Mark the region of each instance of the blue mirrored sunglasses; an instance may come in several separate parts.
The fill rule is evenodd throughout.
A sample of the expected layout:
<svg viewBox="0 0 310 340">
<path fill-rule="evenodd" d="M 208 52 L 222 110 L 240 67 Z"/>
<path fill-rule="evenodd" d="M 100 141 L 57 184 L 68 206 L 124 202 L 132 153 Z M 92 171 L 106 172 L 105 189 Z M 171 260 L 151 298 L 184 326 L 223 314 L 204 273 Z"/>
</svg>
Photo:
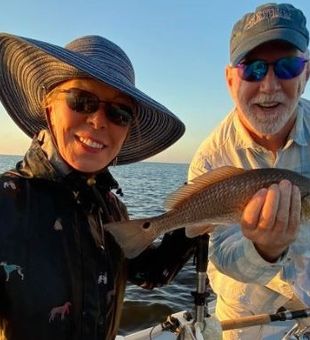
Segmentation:
<svg viewBox="0 0 310 340">
<path fill-rule="evenodd" d="M 303 72 L 305 65 L 309 60 L 301 57 L 293 56 L 288 57 L 284 57 L 277 60 L 269 63 L 263 60 L 254 60 L 240 63 L 235 66 L 238 70 L 239 75 L 243 80 L 251 82 L 257 82 L 262 80 L 268 73 L 269 65 L 272 65 L 276 77 L 283 80 L 287 80 L 295 78 Z"/>
</svg>

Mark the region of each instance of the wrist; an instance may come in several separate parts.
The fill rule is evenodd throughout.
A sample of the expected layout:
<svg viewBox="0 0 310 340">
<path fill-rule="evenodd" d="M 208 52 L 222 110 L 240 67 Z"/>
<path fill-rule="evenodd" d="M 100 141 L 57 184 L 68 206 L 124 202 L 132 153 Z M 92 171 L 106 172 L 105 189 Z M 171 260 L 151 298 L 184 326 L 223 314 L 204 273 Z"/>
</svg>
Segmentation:
<svg viewBox="0 0 310 340">
<path fill-rule="evenodd" d="M 268 247 L 264 247 L 260 245 L 258 245 L 254 243 L 254 246 L 258 253 L 264 260 L 268 262 L 273 263 L 278 261 L 280 257 L 282 257 L 285 252 L 286 252 L 287 248 L 288 247 L 277 249 Z"/>
</svg>

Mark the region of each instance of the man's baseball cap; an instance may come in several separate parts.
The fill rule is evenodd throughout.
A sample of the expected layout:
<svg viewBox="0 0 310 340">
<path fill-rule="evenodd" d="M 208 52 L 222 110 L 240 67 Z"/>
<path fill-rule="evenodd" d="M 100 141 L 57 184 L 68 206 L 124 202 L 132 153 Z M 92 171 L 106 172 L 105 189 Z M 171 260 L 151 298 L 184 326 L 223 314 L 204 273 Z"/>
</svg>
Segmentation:
<svg viewBox="0 0 310 340">
<path fill-rule="evenodd" d="M 234 25 L 231 36 L 230 45 L 230 61 L 233 66 L 236 66 L 251 50 L 264 43 L 274 40 L 282 40 L 291 44 L 301 51 L 303 52 L 307 49 L 309 41 L 309 33 L 306 24 L 306 19 L 302 12 L 290 4 L 283 4 L 267 3 L 256 8 L 255 12 L 247 13 Z"/>
</svg>

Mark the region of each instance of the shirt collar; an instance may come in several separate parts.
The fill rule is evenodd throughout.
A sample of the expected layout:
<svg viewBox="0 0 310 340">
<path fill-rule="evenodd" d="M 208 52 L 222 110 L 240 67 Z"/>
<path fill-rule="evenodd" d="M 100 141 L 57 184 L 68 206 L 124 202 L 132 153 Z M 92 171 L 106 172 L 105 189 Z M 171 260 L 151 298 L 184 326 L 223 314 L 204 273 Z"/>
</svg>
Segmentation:
<svg viewBox="0 0 310 340">
<path fill-rule="evenodd" d="M 236 134 L 235 139 L 235 145 L 236 149 L 254 149 L 258 150 L 263 149 L 263 147 L 256 143 L 252 138 L 247 130 L 241 122 L 238 115 L 236 108 L 232 113 L 233 115 L 233 123 L 235 130 Z"/>
<path fill-rule="evenodd" d="M 69 166 L 62 158 L 55 147 L 50 133 L 49 130 L 41 130 L 38 135 L 38 140 L 41 144 L 41 148 L 45 153 L 47 157 L 47 158 L 54 167 L 56 169 L 63 175 L 65 175 L 69 174 L 72 170 Z"/>
<path fill-rule="evenodd" d="M 306 131 L 309 130 L 309 124 L 305 118 L 305 109 L 301 102 L 298 104 L 296 121 L 294 127 L 293 127 L 289 136 L 288 141 L 293 141 L 302 146 L 306 146 L 310 143 L 309 142 L 306 137 Z"/>
</svg>

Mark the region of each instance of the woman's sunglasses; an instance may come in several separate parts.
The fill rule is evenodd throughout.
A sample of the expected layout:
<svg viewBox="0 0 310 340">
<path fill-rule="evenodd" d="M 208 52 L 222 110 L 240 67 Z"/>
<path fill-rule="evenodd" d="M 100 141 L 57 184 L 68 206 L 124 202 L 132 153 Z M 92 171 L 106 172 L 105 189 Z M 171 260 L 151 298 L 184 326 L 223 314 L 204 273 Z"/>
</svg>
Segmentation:
<svg viewBox="0 0 310 340">
<path fill-rule="evenodd" d="M 87 91 L 75 88 L 69 89 L 61 89 L 57 90 L 57 92 L 66 94 L 66 102 L 68 106 L 71 110 L 81 114 L 92 114 L 98 111 L 100 104 L 104 102 L 105 108 L 105 112 L 108 119 L 115 124 L 121 126 L 128 126 L 131 124 L 133 117 L 133 113 L 131 108 L 125 105 L 121 104 L 112 103 L 107 101 L 101 100 L 94 94 Z"/>
<path fill-rule="evenodd" d="M 236 65 L 239 71 L 239 75 L 243 80 L 251 82 L 257 82 L 262 80 L 268 74 L 269 65 L 272 65 L 276 77 L 283 80 L 287 80 L 292 79 L 298 76 L 303 72 L 305 65 L 309 60 L 304 58 L 295 56 L 285 57 L 279 59 L 274 62 L 269 63 L 263 60 L 256 60 L 245 62 L 240 63 Z"/>
</svg>

